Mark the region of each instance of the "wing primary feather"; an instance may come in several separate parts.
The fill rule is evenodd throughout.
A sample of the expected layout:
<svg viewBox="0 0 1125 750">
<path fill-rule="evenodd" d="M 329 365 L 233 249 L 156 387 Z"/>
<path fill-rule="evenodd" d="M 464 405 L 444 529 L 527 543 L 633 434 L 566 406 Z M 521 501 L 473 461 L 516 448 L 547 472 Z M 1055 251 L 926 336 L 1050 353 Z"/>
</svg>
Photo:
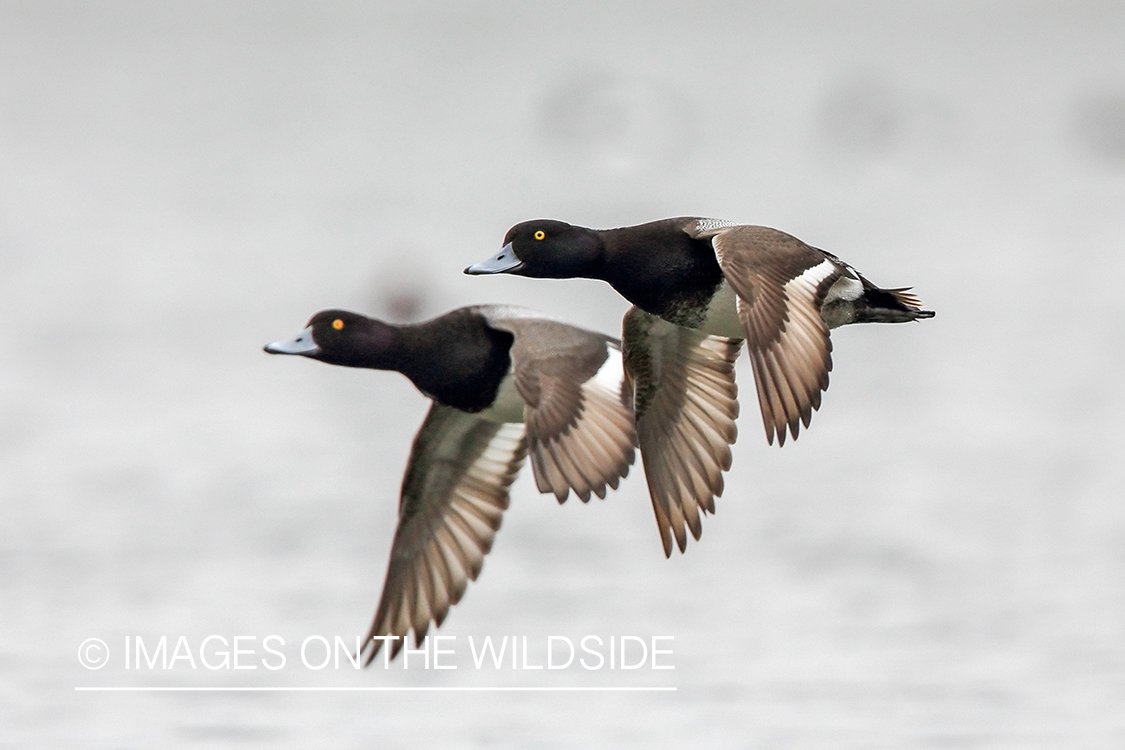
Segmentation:
<svg viewBox="0 0 1125 750">
<path fill-rule="evenodd" d="M 380 602 L 364 642 L 365 664 L 370 664 L 385 644 L 376 636 L 396 636 L 389 645 L 389 658 L 394 659 L 412 634 L 416 647 L 424 639 L 432 625 L 440 628 L 452 606 L 462 598 L 469 580 L 477 579 L 509 503 L 508 490 L 528 452 L 522 423 L 501 423 L 434 403 L 415 440 L 402 488 L 398 522 Z"/>
</svg>

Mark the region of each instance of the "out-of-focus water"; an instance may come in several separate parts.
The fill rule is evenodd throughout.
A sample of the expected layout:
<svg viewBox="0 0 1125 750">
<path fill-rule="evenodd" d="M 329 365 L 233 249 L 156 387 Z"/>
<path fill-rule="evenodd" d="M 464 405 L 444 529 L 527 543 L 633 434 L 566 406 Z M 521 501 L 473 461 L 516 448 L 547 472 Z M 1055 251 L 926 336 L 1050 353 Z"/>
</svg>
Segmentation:
<svg viewBox="0 0 1125 750">
<path fill-rule="evenodd" d="M 1125 746 L 1125 505 L 1122 501 L 1125 227 L 1125 12 L 1118 3 L 579 3 L 96 4 L 7 2 L 0 9 L 0 306 L 4 323 L 0 398 L 0 745 L 15 747 L 535 747 L 1116 748 Z M 511 223 L 543 215 L 603 227 L 676 215 L 706 215 L 776 226 L 841 256 L 885 286 L 911 285 L 939 316 L 921 324 L 837 330 L 832 386 L 809 431 L 782 451 L 764 444 L 748 367 L 741 368 L 743 428 L 719 510 L 687 553 L 664 560 L 639 469 L 607 500 L 559 506 L 522 475 L 486 569 L 441 629 L 457 670 L 407 669 L 307 668 L 299 646 L 309 636 L 352 639 L 367 627 L 383 579 L 404 459 L 427 405 L 403 377 L 264 356 L 260 345 L 294 333 L 316 309 L 342 306 L 393 319 L 420 319 L 475 301 L 526 304 L 596 329 L 616 332 L 626 304 L 600 282 L 463 277 L 461 269 L 495 249 Z M 543 664 L 548 637 L 672 636 L 671 670 L 474 668 L 467 638 L 528 637 L 528 665 Z M 663 687 L 677 692 L 523 693 L 403 692 L 91 693 L 85 687 Z M 124 668 L 124 645 L 137 639 L 190 648 L 171 668 Z M 107 642 L 109 665 L 91 672 L 76 657 L 88 637 Z M 242 638 L 244 670 L 207 668 L 223 644 Z M 283 638 L 286 667 L 265 668 L 264 638 Z"/>
</svg>

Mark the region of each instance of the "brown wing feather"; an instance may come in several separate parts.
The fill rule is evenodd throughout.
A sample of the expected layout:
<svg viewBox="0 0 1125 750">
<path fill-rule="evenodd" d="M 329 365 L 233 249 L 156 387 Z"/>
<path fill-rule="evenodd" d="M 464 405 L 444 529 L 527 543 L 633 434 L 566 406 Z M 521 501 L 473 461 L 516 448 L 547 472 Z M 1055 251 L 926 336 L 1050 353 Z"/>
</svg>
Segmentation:
<svg viewBox="0 0 1125 750">
<path fill-rule="evenodd" d="M 379 606 L 364 642 L 365 663 L 371 663 L 384 643 L 376 636 L 392 636 L 390 659 L 401 649 L 409 632 L 413 631 L 416 646 L 426 634 L 431 621 L 439 625 L 463 594 L 469 580 L 476 580 L 509 503 L 508 491 L 527 455 L 523 424 L 493 422 L 435 402 L 415 439 L 402 486 L 398 523 Z"/>
<path fill-rule="evenodd" d="M 511 351 L 515 387 L 524 401 L 528 448 L 537 485 L 541 492 L 551 492 L 563 503 L 572 489 L 586 503 L 592 493 L 603 499 L 609 486 L 615 490 L 633 462 L 636 439 L 631 402 L 624 383 L 624 373 L 619 346 L 608 337 L 545 318 L 493 319 L 492 324 L 516 334 Z"/>
<path fill-rule="evenodd" d="M 725 277 L 738 296 L 738 315 L 744 327 L 767 438 L 771 445 L 776 434 L 779 445 L 784 445 L 787 431 L 796 440 L 802 423 L 808 427 L 813 411 L 820 407 L 822 392 L 827 389 L 832 365 L 829 330 L 819 312 L 824 290 L 843 273 L 825 254 L 784 233 L 763 227 L 737 226 L 718 231 L 712 240 Z"/>
<path fill-rule="evenodd" d="M 735 422 L 738 414 L 737 387 L 734 381 L 734 365 L 741 348 L 741 340 L 709 335 L 673 325 L 634 306 L 623 321 L 625 368 L 634 392 L 638 439 L 653 507 L 666 556 L 671 554 L 673 536 L 682 553 L 687 545 L 686 527 L 698 541 L 702 532 L 700 514 L 714 511 L 714 498 L 723 494 L 723 472 L 731 466 L 730 446 L 737 437 Z"/>
</svg>

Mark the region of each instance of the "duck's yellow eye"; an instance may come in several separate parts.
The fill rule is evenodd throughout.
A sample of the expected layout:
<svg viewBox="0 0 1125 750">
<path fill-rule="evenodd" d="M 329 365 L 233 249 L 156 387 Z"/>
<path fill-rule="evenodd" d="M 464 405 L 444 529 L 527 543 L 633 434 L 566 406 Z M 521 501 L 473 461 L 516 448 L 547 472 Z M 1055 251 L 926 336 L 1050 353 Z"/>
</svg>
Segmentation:
<svg viewBox="0 0 1125 750">
<path fill-rule="evenodd" d="M 344 323 L 341 319 L 337 318 L 332 323 L 333 328 L 338 331 L 344 329 Z"/>
<path fill-rule="evenodd" d="M 543 240 L 546 236 L 544 230 L 537 230 L 534 234 L 534 238 L 537 240 Z"/>
</svg>

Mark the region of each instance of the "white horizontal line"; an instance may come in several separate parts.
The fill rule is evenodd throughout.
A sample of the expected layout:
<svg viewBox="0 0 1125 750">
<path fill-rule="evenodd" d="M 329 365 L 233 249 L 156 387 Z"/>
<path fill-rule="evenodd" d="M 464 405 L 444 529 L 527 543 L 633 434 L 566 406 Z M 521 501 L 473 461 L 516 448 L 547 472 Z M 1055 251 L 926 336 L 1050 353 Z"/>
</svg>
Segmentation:
<svg viewBox="0 0 1125 750">
<path fill-rule="evenodd" d="M 301 686 L 200 686 L 155 686 L 151 687 L 137 686 L 92 686 L 90 687 L 74 687 L 75 691 L 102 692 L 674 692 L 679 688 L 672 686 L 642 687 L 602 687 L 590 686 L 568 687 L 510 686 L 484 687 L 403 687 L 381 686 L 331 687 Z"/>
</svg>

